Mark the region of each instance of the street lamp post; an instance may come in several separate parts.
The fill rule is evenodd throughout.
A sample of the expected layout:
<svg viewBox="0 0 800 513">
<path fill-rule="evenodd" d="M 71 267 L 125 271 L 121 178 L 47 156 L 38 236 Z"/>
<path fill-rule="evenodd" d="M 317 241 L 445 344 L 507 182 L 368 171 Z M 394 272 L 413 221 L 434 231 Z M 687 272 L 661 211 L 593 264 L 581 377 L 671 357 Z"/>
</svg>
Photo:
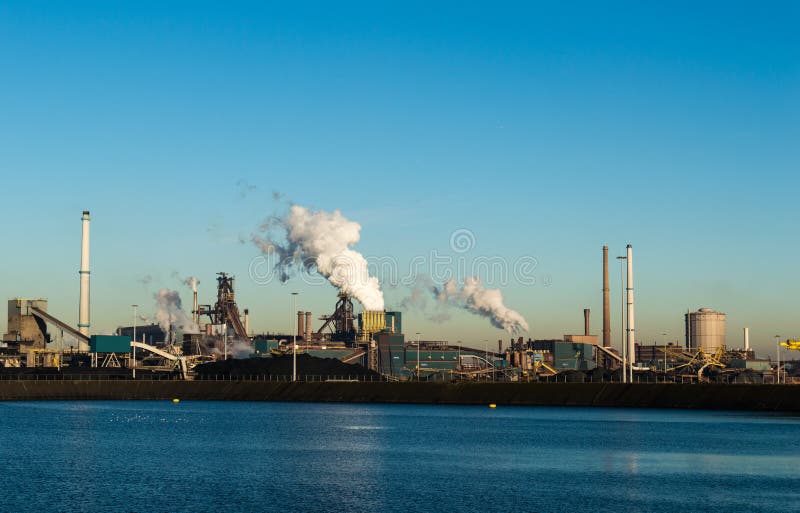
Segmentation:
<svg viewBox="0 0 800 513">
<path fill-rule="evenodd" d="M 421 373 L 420 352 L 420 335 L 421 335 L 418 331 L 416 334 L 417 339 L 416 343 L 417 347 L 417 382 L 421 381 Z"/>
<path fill-rule="evenodd" d="M 135 343 L 136 339 L 136 334 L 137 312 L 138 304 L 132 304 L 133 312 L 133 335 L 132 339 Z M 137 348 L 133 347 L 132 372 L 133 379 L 137 378 L 136 377 L 136 349 Z"/>
<path fill-rule="evenodd" d="M 293 312 L 291 317 L 293 326 L 294 326 L 293 333 L 293 343 L 292 347 L 293 361 L 293 374 L 292 381 L 295 382 L 297 381 L 297 371 L 296 350 L 297 324 L 294 320 L 294 315 L 297 310 L 297 306 L 296 302 L 298 293 L 296 292 L 292 292 L 293 300 Z"/>
<path fill-rule="evenodd" d="M 485 350 L 485 361 L 487 365 L 487 369 L 486 367 L 487 373 L 489 369 L 488 368 L 489 363 L 488 358 L 488 339 L 486 339 L 484 340 Z"/>
</svg>

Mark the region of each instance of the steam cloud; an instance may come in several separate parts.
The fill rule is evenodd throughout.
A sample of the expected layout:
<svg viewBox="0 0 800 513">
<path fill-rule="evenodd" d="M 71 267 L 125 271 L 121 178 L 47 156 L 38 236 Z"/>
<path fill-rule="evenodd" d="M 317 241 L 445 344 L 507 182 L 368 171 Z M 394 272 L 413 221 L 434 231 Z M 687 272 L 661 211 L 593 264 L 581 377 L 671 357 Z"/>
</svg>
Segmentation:
<svg viewBox="0 0 800 513">
<path fill-rule="evenodd" d="M 193 292 L 197 292 L 197 288 L 200 282 L 196 277 L 192 276 L 190 276 L 183 281 L 183 283 L 191 288 Z"/>
<path fill-rule="evenodd" d="M 170 326 L 181 330 L 185 333 L 199 333 L 199 328 L 183 310 L 179 292 L 167 289 L 162 289 L 154 295 L 156 302 L 157 310 L 155 318 L 164 333 L 170 333 Z"/>
<path fill-rule="evenodd" d="M 339 210 L 333 212 L 313 211 L 305 207 L 294 205 L 285 217 L 273 219 L 261 227 L 264 232 L 276 225 L 286 231 L 286 245 L 254 235 L 252 241 L 264 254 L 275 254 L 279 257 L 276 266 L 282 281 L 288 281 L 290 267 L 296 264 L 304 267 L 309 271 L 314 269 L 340 290 L 356 298 L 366 310 L 384 310 L 385 306 L 383 294 L 377 278 L 369 276 L 367 260 L 359 253 L 351 248 L 359 242 L 361 226 L 343 216 Z"/>
<path fill-rule="evenodd" d="M 529 325 L 521 314 L 505 306 L 501 291 L 497 289 L 486 289 L 478 277 L 468 277 L 460 290 L 455 280 L 448 281 L 440 288 L 434 287 L 433 291 L 441 302 L 446 302 L 482 316 L 488 318 L 495 327 L 505 330 L 509 333 L 514 334 L 529 330 Z"/>
</svg>

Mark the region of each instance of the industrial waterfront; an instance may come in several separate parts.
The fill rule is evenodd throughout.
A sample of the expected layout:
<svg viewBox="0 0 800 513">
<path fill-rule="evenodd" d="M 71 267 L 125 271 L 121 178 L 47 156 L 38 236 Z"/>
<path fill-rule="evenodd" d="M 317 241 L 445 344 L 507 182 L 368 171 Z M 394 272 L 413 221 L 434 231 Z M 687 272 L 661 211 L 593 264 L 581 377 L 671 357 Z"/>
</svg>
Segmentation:
<svg viewBox="0 0 800 513">
<path fill-rule="evenodd" d="M 780 359 L 780 348 L 790 352 L 800 348 L 798 340 L 776 340 L 778 359 L 757 355 L 750 345 L 749 327 L 738 340 L 726 332 L 727 315 L 706 307 L 684 313 L 685 343 L 648 344 L 635 336 L 633 247 L 629 244 L 620 260 L 626 275 L 621 313 L 626 328 L 617 345 L 612 339 L 610 327 L 611 312 L 608 246 L 603 246 L 596 262 L 602 265 L 596 285 L 602 292 L 602 335 L 593 334 L 590 309 L 583 308 L 583 332 L 550 339 L 524 338 L 527 320 L 504 305 L 500 290 L 484 288 L 478 278 L 467 280 L 462 289 L 452 281 L 433 289 L 442 302 L 454 298 L 469 310 L 507 332 L 495 343 L 465 343 L 448 340 L 424 340 L 404 323 L 403 312 L 385 308 L 379 281 L 370 275 L 365 259 L 352 250 L 352 241 L 325 242 L 361 227 L 341 215 L 294 206 L 283 222 L 289 239 L 296 242 L 295 254 L 304 257 L 308 269 L 327 278 L 338 292 L 330 313 L 315 317 L 312 312 L 297 310 L 292 332 L 253 333 L 249 308 L 238 306 L 235 277 L 221 271 L 217 274 L 215 291 L 202 291 L 198 277 L 184 280 L 192 295 L 191 309 L 183 310 L 179 291 L 163 289 L 156 294 L 157 322 L 120 326 L 113 335 L 94 334 L 91 329 L 90 262 L 90 211 L 81 215 L 78 320 L 74 324 L 48 313 L 48 299 L 16 297 L 8 300 L 8 329 L 0 349 L 0 380 L 216 380 L 409 382 L 568 383 L 790 384 L 800 380 L 800 368 L 795 360 Z M 274 242 L 259 239 L 257 246 L 268 253 L 282 252 Z M 213 302 L 203 303 L 201 293 L 213 293 Z"/>
</svg>

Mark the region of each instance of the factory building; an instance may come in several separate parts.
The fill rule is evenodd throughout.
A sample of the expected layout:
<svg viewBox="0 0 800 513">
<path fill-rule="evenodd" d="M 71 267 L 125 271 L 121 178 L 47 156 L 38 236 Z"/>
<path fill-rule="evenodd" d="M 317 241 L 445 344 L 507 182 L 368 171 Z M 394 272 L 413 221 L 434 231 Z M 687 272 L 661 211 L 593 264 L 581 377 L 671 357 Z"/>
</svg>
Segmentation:
<svg viewBox="0 0 800 513">
<path fill-rule="evenodd" d="M 529 349 L 539 356 L 543 361 L 557 370 L 591 370 L 596 367 L 594 359 L 594 350 L 595 344 L 591 343 L 564 341 L 566 340 L 535 340 L 528 343 Z"/>
<path fill-rule="evenodd" d="M 46 299 L 28 299 L 17 298 L 8 300 L 8 332 L 3 335 L 2 341 L 17 348 L 22 352 L 31 349 L 43 349 L 50 340 L 44 321 L 33 314 L 32 307 L 46 312 L 48 303 Z"/>
<path fill-rule="evenodd" d="M 149 325 L 136 326 L 135 329 L 136 335 L 135 340 L 153 346 L 162 346 L 166 341 L 166 335 L 158 324 L 147 324 Z M 126 327 L 119 327 L 117 330 L 117 335 L 127 337 L 133 340 L 134 338 L 134 326 L 128 326 Z"/>
<path fill-rule="evenodd" d="M 715 353 L 719 348 L 726 346 L 726 314 L 715 311 L 709 308 L 702 308 L 695 312 L 688 312 L 685 315 L 685 327 L 687 348 L 691 350 L 701 350 L 707 354 Z"/>
</svg>

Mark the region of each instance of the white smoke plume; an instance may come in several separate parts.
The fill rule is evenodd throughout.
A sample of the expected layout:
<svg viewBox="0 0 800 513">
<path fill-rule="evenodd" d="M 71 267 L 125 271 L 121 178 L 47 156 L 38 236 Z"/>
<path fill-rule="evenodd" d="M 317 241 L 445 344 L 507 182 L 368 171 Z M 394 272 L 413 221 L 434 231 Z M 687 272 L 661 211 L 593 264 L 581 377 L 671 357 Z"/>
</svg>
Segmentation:
<svg viewBox="0 0 800 513">
<path fill-rule="evenodd" d="M 273 219 L 262 226 L 262 232 L 277 226 L 285 230 L 287 245 L 253 235 L 253 243 L 265 254 L 277 255 L 279 262 L 275 265 L 283 282 L 289 279 L 289 268 L 293 265 L 300 265 L 309 270 L 315 270 L 341 291 L 351 295 L 361 303 L 366 310 L 380 311 L 385 309 L 384 298 L 377 278 L 369 276 L 367 260 L 359 253 L 351 248 L 359 242 L 361 226 L 343 216 L 339 210 L 333 212 L 313 211 L 305 207 L 294 205 L 285 217 Z"/>
<path fill-rule="evenodd" d="M 197 292 L 197 288 L 200 283 L 199 279 L 193 276 L 191 276 L 183 280 L 183 283 L 192 289 L 193 292 Z"/>
<path fill-rule="evenodd" d="M 157 311 L 154 317 L 164 333 L 170 333 L 170 327 L 181 330 L 185 333 L 199 333 L 199 328 L 183 310 L 180 296 L 177 291 L 166 289 L 162 289 L 155 294 Z"/>
<path fill-rule="evenodd" d="M 505 330 L 509 333 L 514 334 L 529 330 L 529 325 L 521 314 L 505 306 L 501 291 L 497 289 L 486 289 L 478 277 L 468 277 L 460 290 L 455 280 L 448 281 L 440 288 L 434 288 L 434 292 L 440 301 L 455 305 L 482 316 L 488 318 L 495 327 Z"/>
</svg>

